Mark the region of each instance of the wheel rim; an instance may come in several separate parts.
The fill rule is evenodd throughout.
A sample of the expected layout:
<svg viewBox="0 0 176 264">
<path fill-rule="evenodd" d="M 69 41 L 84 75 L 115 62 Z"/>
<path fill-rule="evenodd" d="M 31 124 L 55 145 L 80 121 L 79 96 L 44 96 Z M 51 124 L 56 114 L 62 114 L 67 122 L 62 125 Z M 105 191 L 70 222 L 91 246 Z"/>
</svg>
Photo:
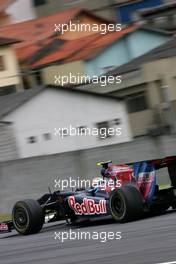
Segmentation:
<svg viewBox="0 0 176 264">
<path fill-rule="evenodd" d="M 119 219 L 120 219 L 124 216 L 125 212 L 125 207 L 126 209 L 125 204 L 123 198 L 122 199 L 121 195 L 116 195 L 112 200 L 111 206 L 112 210 Z"/>
<path fill-rule="evenodd" d="M 23 208 L 19 207 L 21 208 L 16 208 L 14 212 L 14 220 L 15 224 L 18 229 L 25 229 L 27 227 L 29 220 L 28 215 L 25 209 L 26 208 Z"/>
</svg>

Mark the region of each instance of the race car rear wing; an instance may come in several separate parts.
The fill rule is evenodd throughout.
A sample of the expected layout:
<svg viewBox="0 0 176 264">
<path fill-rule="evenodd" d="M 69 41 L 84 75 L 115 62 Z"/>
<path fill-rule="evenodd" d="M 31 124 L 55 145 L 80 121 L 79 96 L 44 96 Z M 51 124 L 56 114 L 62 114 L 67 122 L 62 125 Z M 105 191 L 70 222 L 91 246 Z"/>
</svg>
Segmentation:
<svg viewBox="0 0 176 264">
<path fill-rule="evenodd" d="M 128 163 L 127 165 L 132 165 L 136 163 L 141 163 L 145 161 L 146 162 L 151 164 L 155 166 L 155 169 L 160 169 L 166 167 L 170 166 L 168 165 L 173 165 L 173 163 L 176 167 L 176 156 L 170 156 L 160 159 L 147 160 L 143 160 L 135 162 Z"/>
<path fill-rule="evenodd" d="M 168 170 L 169 177 L 171 182 L 171 186 L 175 188 L 176 190 L 176 156 L 170 156 L 160 159 L 146 160 L 145 162 L 154 166 L 155 170 L 158 170 L 163 168 L 167 168 Z M 141 161 L 139 162 L 135 162 L 128 164 L 134 166 L 136 164 L 142 163 L 145 161 Z"/>
</svg>

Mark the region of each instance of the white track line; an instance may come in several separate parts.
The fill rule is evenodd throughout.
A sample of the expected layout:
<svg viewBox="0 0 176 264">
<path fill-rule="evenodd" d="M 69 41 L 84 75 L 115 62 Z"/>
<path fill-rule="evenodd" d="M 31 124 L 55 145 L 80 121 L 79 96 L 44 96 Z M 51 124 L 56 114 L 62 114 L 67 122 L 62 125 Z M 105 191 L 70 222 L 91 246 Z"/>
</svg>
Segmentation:
<svg viewBox="0 0 176 264">
<path fill-rule="evenodd" d="M 156 263 L 159 264 L 176 264 L 176 261 L 172 261 L 174 262 L 168 262 Z"/>
</svg>

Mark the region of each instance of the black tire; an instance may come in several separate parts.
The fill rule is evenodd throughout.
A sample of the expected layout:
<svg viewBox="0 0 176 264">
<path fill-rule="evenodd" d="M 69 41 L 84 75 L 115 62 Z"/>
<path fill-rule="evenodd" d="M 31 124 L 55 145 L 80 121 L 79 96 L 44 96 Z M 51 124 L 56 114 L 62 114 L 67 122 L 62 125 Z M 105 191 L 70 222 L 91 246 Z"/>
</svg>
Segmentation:
<svg viewBox="0 0 176 264">
<path fill-rule="evenodd" d="M 26 235 L 37 233 L 42 229 L 44 223 L 45 217 L 43 210 L 39 203 L 35 200 L 29 199 L 27 199 L 23 201 L 19 201 L 14 205 L 12 213 L 12 218 L 15 229 L 21 234 Z"/>
<path fill-rule="evenodd" d="M 114 190 L 110 193 L 110 200 L 109 198 L 110 208 L 111 214 L 114 220 L 121 223 L 128 222 L 134 220 L 138 218 L 142 215 L 143 211 L 143 201 L 142 197 L 140 193 L 134 186 L 130 185 L 126 185 Z"/>
</svg>

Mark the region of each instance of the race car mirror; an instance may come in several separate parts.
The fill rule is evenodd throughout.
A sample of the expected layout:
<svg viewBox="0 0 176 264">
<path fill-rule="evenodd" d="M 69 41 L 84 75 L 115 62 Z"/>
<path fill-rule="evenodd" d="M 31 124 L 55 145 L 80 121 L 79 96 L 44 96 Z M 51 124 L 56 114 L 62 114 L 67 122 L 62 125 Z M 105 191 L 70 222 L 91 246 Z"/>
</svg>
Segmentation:
<svg viewBox="0 0 176 264">
<path fill-rule="evenodd" d="M 109 161 L 103 162 L 99 162 L 95 165 L 100 166 L 104 167 L 102 168 L 107 168 L 110 162 L 111 164 L 112 162 L 110 159 Z"/>
</svg>

